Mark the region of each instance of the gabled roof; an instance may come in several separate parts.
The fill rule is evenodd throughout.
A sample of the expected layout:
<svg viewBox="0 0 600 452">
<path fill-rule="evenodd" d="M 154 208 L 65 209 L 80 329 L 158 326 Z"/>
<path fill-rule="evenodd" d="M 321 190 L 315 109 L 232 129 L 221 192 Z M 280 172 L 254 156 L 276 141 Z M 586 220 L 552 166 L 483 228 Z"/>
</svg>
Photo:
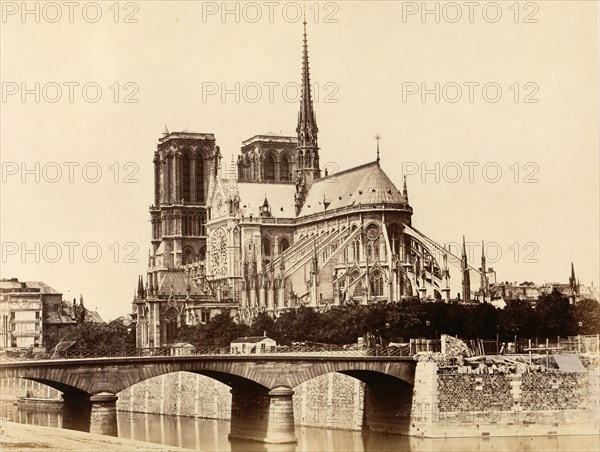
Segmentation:
<svg viewBox="0 0 600 452">
<path fill-rule="evenodd" d="M 408 205 L 407 200 L 381 168 L 378 161 L 374 161 L 316 180 L 310 189 L 299 216 L 303 216 L 349 206 L 375 204 L 383 204 Z"/>
<path fill-rule="evenodd" d="M 172 295 L 175 297 L 187 296 L 187 287 L 190 286 L 190 296 L 195 295 L 201 295 L 203 294 L 201 290 L 193 280 L 181 269 L 172 269 L 161 275 L 162 279 L 159 282 L 158 295 L 167 296 Z"/>
</svg>

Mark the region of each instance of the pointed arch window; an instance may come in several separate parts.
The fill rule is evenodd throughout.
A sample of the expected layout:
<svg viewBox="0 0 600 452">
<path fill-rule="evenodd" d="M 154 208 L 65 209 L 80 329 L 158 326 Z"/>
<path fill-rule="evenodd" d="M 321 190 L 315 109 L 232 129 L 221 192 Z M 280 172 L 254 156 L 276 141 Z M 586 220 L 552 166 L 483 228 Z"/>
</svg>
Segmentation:
<svg viewBox="0 0 600 452">
<path fill-rule="evenodd" d="M 353 261 L 360 261 L 360 240 L 359 238 L 355 238 L 352 243 L 353 255 Z"/>
<path fill-rule="evenodd" d="M 289 161 L 287 156 L 284 156 L 282 160 L 281 159 L 280 170 L 280 179 L 283 181 L 287 181 L 291 180 L 290 170 L 290 166 Z"/>
<path fill-rule="evenodd" d="M 264 179 L 267 180 L 271 180 L 269 181 L 275 180 L 275 163 L 272 155 L 268 155 L 265 159 L 264 164 Z"/>
<path fill-rule="evenodd" d="M 190 159 L 189 155 L 187 152 L 182 155 L 182 167 L 181 192 L 184 202 L 188 202 L 191 201 L 191 194 Z"/>
<path fill-rule="evenodd" d="M 270 241 L 266 238 L 264 238 L 262 242 L 263 251 L 263 255 L 266 259 L 267 258 L 271 256 L 271 245 Z"/>
<path fill-rule="evenodd" d="M 372 296 L 379 297 L 384 295 L 383 290 L 384 283 L 382 274 L 380 270 L 375 270 L 371 273 L 370 280 L 370 291 Z"/>
<path fill-rule="evenodd" d="M 290 244 L 287 238 L 282 238 L 279 245 L 279 249 L 280 253 L 282 253 L 289 248 Z"/>
<path fill-rule="evenodd" d="M 394 255 L 400 254 L 400 250 L 401 246 L 400 241 L 401 234 L 400 233 L 400 227 L 396 224 L 392 224 L 388 230 L 388 235 L 390 243 L 390 247 Z"/>
<path fill-rule="evenodd" d="M 204 163 L 203 159 L 199 156 L 196 161 L 196 202 L 203 203 L 205 202 L 204 183 Z"/>
</svg>

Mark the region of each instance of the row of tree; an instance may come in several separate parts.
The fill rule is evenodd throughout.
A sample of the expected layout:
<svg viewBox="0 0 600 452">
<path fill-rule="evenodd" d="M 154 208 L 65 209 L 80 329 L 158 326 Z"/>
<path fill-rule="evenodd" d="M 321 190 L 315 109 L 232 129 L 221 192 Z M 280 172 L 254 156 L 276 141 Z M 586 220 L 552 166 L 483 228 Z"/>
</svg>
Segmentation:
<svg viewBox="0 0 600 452">
<path fill-rule="evenodd" d="M 392 341 L 421 337 L 434 339 L 441 334 L 447 334 L 466 339 L 495 339 L 497 334 L 500 340 L 512 340 L 515 335 L 522 338 L 569 336 L 600 333 L 600 304 L 593 300 L 584 300 L 575 305 L 570 304 L 568 298 L 556 291 L 541 297 L 533 308 L 530 302 L 518 300 L 510 301 L 504 309 L 498 309 L 488 303 L 470 305 L 438 303 L 423 303 L 416 299 L 393 303 L 378 303 L 366 305 L 353 304 L 333 307 L 323 312 L 318 312 L 311 308 L 303 307 L 285 312 L 275 319 L 264 313 L 257 315 L 249 325 L 236 323 L 225 314 L 217 316 L 205 325 L 189 326 L 180 329 L 177 340 L 198 345 L 227 345 L 235 338 L 245 336 L 267 335 L 281 344 L 306 341 L 331 344 L 346 344 L 355 343 L 358 337 L 371 333 Z"/>
<path fill-rule="evenodd" d="M 218 315 L 205 325 L 187 326 L 179 328 L 176 342 L 186 342 L 198 346 L 226 346 L 237 337 L 266 335 L 276 340 L 280 344 L 289 344 L 293 342 L 312 342 L 343 345 L 357 342 L 357 338 L 369 333 L 384 338 L 389 341 L 401 341 L 410 338 L 435 338 L 444 333 L 466 339 L 495 339 L 497 334 L 502 341 L 510 341 L 515 335 L 521 338 L 567 336 L 581 334 L 600 334 L 600 304 L 593 300 L 584 300 L 575 305 L 570 304 L 568 299 L 558 292 L 540 297 L 534 308 L 528 301 L 510 300 L 504 309 L 498 309 L 487 303 L 468 305 L 461 304 L 423 303 L 416 299 L 393 303 L 378 303 L 366 305 L 352 304 L 332 307 L 322 313 L 306 306 L 285 312 L 275 319 L 264 313 L 257 315 L 249 325 L 234 322 L 227 314 Z M 135 348 L 135 331 L 118 320 L 108 323 L 97 323 L 85 322 L 62 329 L 47 340 L 46 347 L 49 351 L 60 342 L 73 341 L 76 348 L 89 350 Z"/>
</svg>

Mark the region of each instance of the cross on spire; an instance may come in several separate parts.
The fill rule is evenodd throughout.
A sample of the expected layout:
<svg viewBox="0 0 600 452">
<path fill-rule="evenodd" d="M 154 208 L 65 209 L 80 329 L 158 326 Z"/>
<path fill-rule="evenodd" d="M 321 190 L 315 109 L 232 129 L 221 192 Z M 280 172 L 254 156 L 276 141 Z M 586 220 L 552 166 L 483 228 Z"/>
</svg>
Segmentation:
<svg viewBox="0 0 600 452">
<path fill-rule="evenodd" d="M 379 143 L 381 139 L 381 136 L 377 133 L 375 137 L 375 139 L 377 143 L 377 162 L 379 162 L 380 158 L 380 154 Z"/>
</svg>

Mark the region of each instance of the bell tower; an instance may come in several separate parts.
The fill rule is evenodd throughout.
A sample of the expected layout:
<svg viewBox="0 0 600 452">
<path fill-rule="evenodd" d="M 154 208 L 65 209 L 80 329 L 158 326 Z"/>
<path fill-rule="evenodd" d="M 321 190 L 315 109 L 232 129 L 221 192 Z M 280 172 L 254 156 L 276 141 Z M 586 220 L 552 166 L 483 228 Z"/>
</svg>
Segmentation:
<svg viewBox="0 0 600 452">
<path fill-rule="evenodd" d="M 214 168 L 214 162 L 220 153 L 213 134 L 178 132 L 169 133 L 166 129 L 154 153 L 154 203 L 150 208 L 152 231 L 152 249 L 149 266 L 149 276 L 155 272 L 179 267 L 184 264 L 204 260 L 206 249 L 206 202 L 209 184 Z M 152 289 L 154 281 L 151 276 L 149 283 Z"/>
</svg>

